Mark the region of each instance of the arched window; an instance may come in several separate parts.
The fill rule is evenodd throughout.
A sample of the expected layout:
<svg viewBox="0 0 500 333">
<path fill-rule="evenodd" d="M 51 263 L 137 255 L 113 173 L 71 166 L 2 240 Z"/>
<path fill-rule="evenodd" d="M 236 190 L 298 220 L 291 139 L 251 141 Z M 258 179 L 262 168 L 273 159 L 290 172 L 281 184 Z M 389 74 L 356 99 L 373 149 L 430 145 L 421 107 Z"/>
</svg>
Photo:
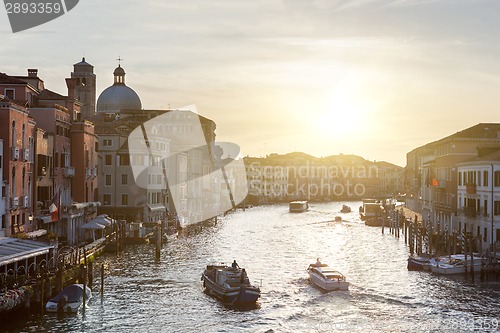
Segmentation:
<svg viewBox="0 0 500 333">
<path fill-rule="evenodd" d="M 12 169 L 12 181 L 11 183 L 12 197 L 16 197 L 16 173 L 15 166 L 13 166 Z"/>
<path fill-rule="evenodd" d="M 12 141 L 12 146 L 15 147 L 16 145 L 17 140 L 16 139 L 16 124 L 14 120 L 12 123 L 12 138 L 11 143 Z"/>
<path fill-rule="evenodd" d="M 26 124 L 23 124 L 22 129 L 22 148 L 25 149 L 26 147 Z"/>
</svg>

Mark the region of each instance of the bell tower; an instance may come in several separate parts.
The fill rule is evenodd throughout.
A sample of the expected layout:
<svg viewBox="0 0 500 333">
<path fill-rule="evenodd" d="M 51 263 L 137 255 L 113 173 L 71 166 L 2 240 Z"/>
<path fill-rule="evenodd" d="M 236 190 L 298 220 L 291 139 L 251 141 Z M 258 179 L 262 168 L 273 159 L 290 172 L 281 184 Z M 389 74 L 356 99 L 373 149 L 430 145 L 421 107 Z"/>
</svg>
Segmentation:
<svg viewBox="0 0 500 333">
<path fill-rule="evenodd" d="M 74 70 L 71 74 L 71 78 L 77 78 L 75 91 L 76 93 L 76 97 L 83 105 L 81 108 L 82 119 L 88 119 L 94 116 L 96 112 L 96 76 L 94 73 L 94 67 L 90 64 L 85 61 L 85 57 L 83 57 L 81 62 L 74 64 Z"/>
</svg>

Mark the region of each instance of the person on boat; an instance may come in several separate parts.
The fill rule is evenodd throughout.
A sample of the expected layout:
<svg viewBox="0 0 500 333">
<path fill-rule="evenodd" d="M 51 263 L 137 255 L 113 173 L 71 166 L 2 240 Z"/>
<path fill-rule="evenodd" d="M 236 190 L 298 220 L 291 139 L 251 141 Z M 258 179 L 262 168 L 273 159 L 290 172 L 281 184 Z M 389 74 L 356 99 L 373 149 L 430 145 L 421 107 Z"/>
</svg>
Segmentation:
<svg viewBox="0 0 500 333">
<path fill-rule="evenodd" d="M 240 279 L 240 284 L 245 284 L 246 279 L 247 277 L 246 270 L 243 268 L 241 272 Z"/>
<path fill-rule="evenodd" d="M 322 265 L 321 260 L 320 262 L 320 258 L 317 258 L 317 260 L 315 266 L 317 267 L 321 267 Z"/>
<path fill-rule="evenodd" d="M 239 266 L 236 261 L 235 259 L 232 264 L 232 268 L 234 269 L 238 269 L 239 267 Z"/>
</svg>

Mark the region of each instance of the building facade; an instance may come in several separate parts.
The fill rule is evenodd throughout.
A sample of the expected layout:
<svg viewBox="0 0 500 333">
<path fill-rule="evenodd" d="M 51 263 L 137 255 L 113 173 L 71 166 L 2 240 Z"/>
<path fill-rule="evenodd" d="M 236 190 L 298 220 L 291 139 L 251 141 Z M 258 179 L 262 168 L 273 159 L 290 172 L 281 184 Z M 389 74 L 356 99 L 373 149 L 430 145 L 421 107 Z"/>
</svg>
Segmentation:
<svg viewBox="0 0 500 333">
<path fill-rule="evenodd" d="M 406 178 L 406 203 L 409 208 L 421 212 L 424 218 L 430 220 L 433 224 L 434 230 L 446 233 L 457 231 L 459 227 L 458 213 L 460 208 L 458 197 L 458 172 L 457 165 L 477 156 L 479 149 L 498 146 L 500 142 L 500 124 L 490 123 L 481 123 L 439 140 L 417 148 L 407 154 L 407 164 L 405 172 Z"/>
<path fill-rule="evenodd" d="M 4 144 L 3 169 L 4 190 L 6 206 L 6 212 L 3 217 L 1 231 L 6 236 L 11 236 L 17 233 L 28 232 L 33 229 L 32 221 L 29 217 L 33 215 L 33 197 L 34 179 L 33 169 L 34 135 L 35 123 L 29 115 L 28 109 L 5 97 L 0 100 L 0 139 L 2 139 Z"/>
<path fill-rule="evenodd" d="M 457 164 L 458 174 L 457 209 L 457 221 L 458 225 L 454 228 L 460 232 L 463 230 L 470 233 L 476 239 L 478 248 L 484 251 L 493 247 L 499 248 L 500 234 L 500 148 L 495 152 L 479 156 L 470 160 Z"/>
</svg>

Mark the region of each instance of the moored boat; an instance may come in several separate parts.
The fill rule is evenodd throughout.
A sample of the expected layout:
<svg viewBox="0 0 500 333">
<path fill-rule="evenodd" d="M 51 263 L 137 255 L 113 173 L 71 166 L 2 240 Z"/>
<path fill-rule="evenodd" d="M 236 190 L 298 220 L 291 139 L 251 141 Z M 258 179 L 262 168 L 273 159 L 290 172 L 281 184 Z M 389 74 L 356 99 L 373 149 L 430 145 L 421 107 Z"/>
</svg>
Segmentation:
<svg viewBox="0 0 500 333">
<path fill-rule="evenodd" d="M 363 221 L 375 218 L 379 219 L 383 216 L 384 208 L 381 204 L 381 203 L 372 199 L 366 199 L 363 201 L 363 205 L 364 206 L 360 207 L 360 217 Z"/>
<path fill-rule="evenodd" d="M 423 254 L 420 256 L 409 256 L 408 259 L 407 269 L 409 270 L 420 271 L 424 270 L 424 266 L 430 264 L 430 260 L 431 260 L 430 256 Z"/>
<path fill-rule="evenodd" d="M 308 202 L 306 201 L 293 201 L 289 203 L 289 211 L 292 212 L 304 212 L 308 210 L 309 208 Z"/>
<path fill-rule="evenodd" d="M 76 313 L 83 304 L 83 284 L 73 284 L 66 287 L 54 297 L 47 302 L 45 308 L 47 312 L 57 312 Z M 86 286 L 86 300 L 88 301 L 92 296 L 90 287 Z"/>
<path fill-rule="evenodd" d="M 310 264 L 307 270 L 311 283 L 325 291 L 344 290 L 348 290 L 349 286 L 349 282 L 347 281 L 345 276 L 341 273 L 325 264 Z"/>
<path fill-rule="evenodd" d="M 206 292 L 226 304 L 245 305 L 256 303 L 256 302 L 260 296 L 260 288 L 251 284 L 249 280 L 245 269 L 241 268 L 235 263 L 232 265 L 227 265 L 223 263 L 208 265 L 207 266 L 202 275 L 201 279 Z"/>
<path fill-rule="evenodd" d="M 431 265 L 431 270 L 433 273 L 445 275 L 458 274 L 465 274 L 466 265 L 468 270 L 470 270 L 472 264 L 474 272 L 480 272 L 483 261 L 482 257 L 475 257 L 467 256 L 466 260 L 464 254 L 456 254 L 451 256 L 441 257 L 443 258 L 434 265 Z"/>
</svg>

